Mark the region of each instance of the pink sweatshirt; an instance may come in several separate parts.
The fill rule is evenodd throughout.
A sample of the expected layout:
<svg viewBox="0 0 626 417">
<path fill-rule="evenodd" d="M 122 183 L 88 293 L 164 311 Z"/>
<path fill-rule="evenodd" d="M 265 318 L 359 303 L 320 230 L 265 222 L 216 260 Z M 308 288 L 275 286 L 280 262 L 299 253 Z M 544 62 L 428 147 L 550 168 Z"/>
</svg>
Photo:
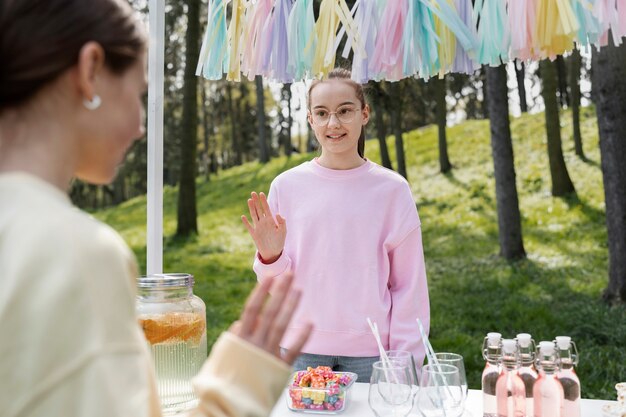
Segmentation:
<svg viewBox="0 0 626 417">
<path fill-rule="evenodd" d="M 281 344 L 285 348 L 290 348 L 306 322 L 313 322 L 315 327 L 302 352 L 315 354 L 358 357 L 379 356 L 377 345 L 366 321 L 367 316 L 376 323 L 385 348 L 411 351 L 419 367 L 423 362 L 424 350 L 416 320 L 419 316 L 428 332 L 430 319 L 428 291 L 421 236 L 420 222 L 408 183 L 399 175 L 370 161 L 355 169 L 345 170 L 327 169 L 314 160 L 302 164 L 281 174 L 272 182 L 268 198 L 273 214 L 279 214 L 286 219 L 287 233 L 284 251 L 278 260 L 271 264 L 263 264 L 256 255 L 254 265 L 258 279 L 280 275 L 292 268 L 295 276 L 294 286 L 303 290 L 302 300 Z"/>
</svg>

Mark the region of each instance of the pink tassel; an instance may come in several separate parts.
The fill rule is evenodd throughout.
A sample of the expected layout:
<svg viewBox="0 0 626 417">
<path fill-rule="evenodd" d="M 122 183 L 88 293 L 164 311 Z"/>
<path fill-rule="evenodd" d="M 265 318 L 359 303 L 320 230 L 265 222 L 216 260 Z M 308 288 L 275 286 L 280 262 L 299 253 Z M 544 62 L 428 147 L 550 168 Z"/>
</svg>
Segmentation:
<svg viewBox="0 0 626 417">
<path fill-rule="evenodd" d="M 512 58 L 517 58 L 521 60 L 529 60 L 537 57 L 537 49 L 533 37 L 536 13 L 535 12 L 535 0 L 508 0 L 508 15 L 512 38 L 511 41 L 511 50 Z"/>
<path fill-rule="evenodd" d="M 375 73 L 383 73 L 385 78 L 392 81 L 402 79 L 403 53 L 403 47 L 404 43 L 403 36 L 408 9 L 408 4 L 407 0 L 396 0 L 387 2 L 380 22 L 376 44 L 375 52 L 370 63 L 371 67 Z"/>
<path fill-rule="evenodd" d="M 248 21 L 247 36 L 245 43 L 244 53 L 242 59 L 242 72 L 246 75 L 249 80 L 253 80 L 256 75 L 262 75 L 261 66 L 262 68 L 264 55 L 269 52 L 268 47 L 269 41 L 272 35 L 267 33 L 266 23 L 271 14 L 273 4 L 272 0 L 258 0 L 251 13 Z"/>
</svg>

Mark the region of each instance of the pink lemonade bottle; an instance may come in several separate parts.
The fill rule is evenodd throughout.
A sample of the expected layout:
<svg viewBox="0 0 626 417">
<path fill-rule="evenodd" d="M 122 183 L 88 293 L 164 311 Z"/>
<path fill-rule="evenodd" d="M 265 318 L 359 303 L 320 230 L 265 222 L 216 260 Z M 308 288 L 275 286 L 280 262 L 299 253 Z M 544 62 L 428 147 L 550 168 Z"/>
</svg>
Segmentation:
<svg viewBox="0 0 626 417">
<path fill-rule="evenodd" d="M 502 357 L 501 361 L 502 367 L 502 371 L 497 380 L 496 387 L 497 413 L 498 417 L 526 417 L 526 406 L 525 402 L 526 396 L 524 383 L 518 373 L 520 362 L 518 345 L 515 339 L 502 339 Z"/>
<path fill-rule="evenodd" d="M 483 344 L 483 356 L 486 361 L 486 365 L 482 374 L 481 382 L 483 398 L 483 417 L 497 417 L 496 384 L 501 371 L 500 367 L 501 353 L 501 333 L 491 332 L 485 338 Z"/>
<path fill-rule="evenodd" d="M 547 341 L 542 341 L 539 345 L 536 364 L 539 371 L 539 376 L 534 385 L 533 391 L 534 405 L 534 417 L 571 417 L 563 414 L 564 391 L 561 384 L 557 378 L 558 367 L 557 356 L 554 343 Z"/>
<path fill-rule="evenodd" d="M 534 417 L 533 387 L 538 377 L 538 375 L 534 365 L 535 357 L 535 343 L 530 334 L 526 333 L 521 333 L 516 336 L 518 343 L 520 354 L 520 360 L 521 364 L 518 372 L 524 384 L 525 388 L 526 417 Z"/>
<path fill-rule="evenodd" d="M 580 403 L 581 393 L 580 381 L 575 372 L 574 367 L 578 362 L 578 353 L 575 345 L 568 336 L 558 336 L 556 339 L 560 368 L 557 373 L 557 377 L 563 387 L 564 395 L 564 417 L 580 417 L 581 413 Z"/>
</svg>

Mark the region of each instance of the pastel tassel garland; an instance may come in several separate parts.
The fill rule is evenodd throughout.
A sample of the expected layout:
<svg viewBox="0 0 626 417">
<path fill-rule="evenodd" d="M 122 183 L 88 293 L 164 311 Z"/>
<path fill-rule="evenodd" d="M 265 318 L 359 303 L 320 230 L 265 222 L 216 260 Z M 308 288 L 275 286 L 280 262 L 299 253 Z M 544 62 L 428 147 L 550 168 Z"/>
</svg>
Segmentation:
<svg viewBox="0 0 626 417">
<path fill-rule="evenodd" d="M 242 71 L 251 82 L 256 75 L 262 75 L 265 55 L 269 53 L 268 48 L 271 38 L 271 33 L 269 33 L 266 24 L 271 14 L 273 4 L 271 0 L 258 0 L 249 12 L 248 23 L 248 29 L 246 33 L 245 45 L 242 57 Z"/>
<path fill-rule="evenodd" d="M 593 15 L 593 4 L 586 0 L 573 0 L 573 10 L 577 17 L 580 26 L 576 36 L 576 42 L 582 46 L 588 43 L 592 44 L 596 44 L 599 42 L 602 31 L 599 20 Z"/>
<path fill-rule="evenodd" d="M 460 18 L 465 29 L 468 42 L 471 40 L 471 46 L 468 47 L 464 41 L 464 37 L 455 32 L 458 41 L 457 46 L 455 61 L 453 65 L 452 71 L 460 73 L 471 74 L 479 68 L 480 66 L 476 59 L 477 55 L 478 43 L 477 32 L 472 20 L 472 10 L 471 3 L 465 0 L 456 0 L 456 9 Z"/>
<path fill-rule="evenodd" d="M 470 74 L 476 66 L 470 61 L 469 56 L 475 56 L 478 45 L 474 25 L 471 19 L 471 4 L 466 1 L 462 1 L 456 0 L 456 4 L 451 0 L 420 0 L 435 16 L 435 26 L 438 37 L 440 41 L 439 48 L 439 58 L 441 66 L 447 71 L 451 70 L 454 65 L 458 54 L 462 51 L 459 64 L 463 66 Z"/>
<path fill-rule="evenodd" d="M 510 34 L 508 26 L 508 18 L 506 12 L 506 0 L 487 0 L 485 4 L 483 0 L 476 0 L 473 16 L 475 24 L 477 24 L 480 43 L 478 54 L 478 59 L 481 64 L 486 64 L 492 66 L 498 66 L 503 62 L 508 62 L 510 39 Z"/>
<path fill-rule="evenodd" d="M 201 74 L 207 79 L 214 80 L 218 80 L 222 78 L 224 73 L 228 72 L 228 63 L 225 59 L 228 46 L 226 36 L 226 8 L 227 0 L 211 0 L 208 9 L 208 22 L 203 43 L 201 49 L 199 61 L 196 70 L 196 76 Z"/>
<path fill-rule="evenodd" d="M 615 45 L 621 44 L 626 33 L 626 0 L 475 0 L 473 8 L 470 0 L 355 0 L 351 11 L 344 0 L 322 0 L 317 21 L 314 16 L 312 0 L 208 0 L 208 21 L 195 73 L 210 79 L 240 80 L 241 73 L 251 80 L 258 75 L 285 83 L 312 77 L 323 77 L 334 68 L 336 52 L 346 36 L 341 56 L 348 59 L 352 50 L 352 75 L 354 80 L 364 84 L 371 79 L 396 81 L 411 76 L 425 78 L 451 71 L 471 74 L 481 64 L 498 65 L 511 59 L 523 60 L 553 58 L 570 50 L 575 42 L 582 48 L 590 44 L 606 46 L 610 32 Z M 232 11 L 227 22 L 228 3 Z"/>
<path fill-rule="evenodd" d="M 287 36 L 288 28 L 288 21 L 292 6 L 292 0 L 277 0 L 273 12 L 273 24 L 271 50 L 270 78 L 282 83 L 287 83 L 293 81 L 294 75 L 288 68 L 288 56 L 289 48 Z"/>
<path fill-rule="evenodd" d="M 626 0 L 616 0 L 616 10 L 617 20 L 616 25 L 613 29 L 615 37 L 616 35 L 620 40 L 620 42 L 616 42 L 616 46 L 620 44 L 623 37 L 626 36 Z"/>
<path fill-rule="evenodd" d="M 419 3 L 419 0 L 409 0 L 408 5 L 407 18 L 405 24 L 403 36 L 404 41 L 403 52 L 403 75 L 407 77 L 418 73 L 420 60 L 419 59 L 420 54 L 418 40 L 419 17 L 416 8 Z"/>
<path fill-rule="evenodd" d="M 575 16 L 571 9 L 569 0 L 557 0 L 553 1 L 538 1 L 536 32 L 536 36 L 541 53 L 543 57 L 548 57 L 555 60 L 557 54 L 561 54 L 568 50 L 572 49 L 575 34 L 578 29 L 578 24 L 574 20 Z"/>
<path fill-rule="evenodd" d="M 366 83 L 371 79 L 375 79 L 374 75 L 369 73 L 368 66 L 370 59 L 373 55 L 374 51 L 378 24 L 378 11 L 377 0 L 358 0 L 353 7 L 354 20 L 356 27 L 362 28 L 360 38 L 363 45 L 363 50 L 358 49 L 354 51 L 352 70 L 352 79 L 359 83 Z M 342 54 L 343 58 L 347 58 L 351 47 L 351 40 L 348 38 Z"/>
<path fill-rule="evenodd" d="M 402 72 L 403 62 L 403 33 L 408 11 L 408 0 L 398 0 L 388 2 L 382 15 L 376 41 L 376 48 L 370 64 L 375 72 L 384 72 L 388 80 L 393 81 L 397 81 L 403 78 Z"/>
<path fill-rule="evenodd" d="M 354 49 L 358 49 L 360 54 L 365 54 L 360 38 L 349 8 L 344 0 L 322 0 L 320 7 L 319 18 L 315 26 L 319 47 L 316 51 L 313 64 L 313 73 L 322 77 L 333 69 L 335 60 L 335 54 L 339 43 L 335 41 L 340 22 L 345 29 L 345 32 L 351 40 Z"/>
<path fill-rule="evenodd" d="M 417 75 L 422 78 L 427 79 L 433 75 L 438 73 L 440 68 L 439 65 L 437 44 L 439 40 L 435 31 L 434 18 L 429 8 L 419 0 L 415 0 L 413 7 L 413 14 L 409 18 L 413 20 L 413 34 L 416 44 L 416 48 L 418 52 L 415 57 L 411 58 L 405 54 L 405 59 L 415 59 L 418 67 Z"/>
<path fill-rule="evenodd" d="M 350 11 L 348 9 L 346 4 L 346 8 L 340 7 L 337 9 L 342 25 L 335 39 L 335 43 L 333 52 L 335 54 L 343 38 L 343 36 L 347 34 L 347 38 L 342 55 L 346 59 L 348 56 L 351 48 L 357 53 L 362 56 L 368 56 L 366 54 L 361 36 L 358 32 L 356 23 L 354 17 L 356 11 L 360 4 L 360 0 L 357 0 Z"/>
<path fill-rule="evenodd" d="M 604 46 L 608 44 L 608 33 L 611 29 L 615 45 L 621 45 L 621 39 L 619 35 L 619 23 L 618 19 L 619 15 L 618 7 L 618 3 L 621 3 L 621 10 L 624 7 L 623 0 L 595 0 L 593 9 L 593 13 L 598 19 L 601 22 L 602 34 L 599 40 L 598 46 Z"/>
<path fill-rule="evenodd" d="M 314 54 L 317 47 L 317 41 L 314 29 L 315 23 L 313 11 L 313 0 L 296 0 L 291 11 L 288 22 L 288 42 L 289 46 L 288 69 L 288 73 L 293 74 L 294 80 L 300 80 L 310 75 Z"/>
<path fill-rule="evenodd" d="M 327 51 L 334 50 L 334 41 L 340 21 L 335 8 L 337 0 L 322 0 L 320 7 L 319 16 L 315 26 L 315 30 L 318 42 L 318 47 L 316 48 L 312 66 L 312 76 L 321 78 L 330 72 L 334 67 L 335 57 L 333 53 L 330 57 Z"/>
<path fill-rule="evenodd" d="M 227 80 L 232 81 L 240 81 L 241 75 L 241 67 L 242 41 L 245 24 L 246 0 L 232 0 L 232 12 L 230 24 L 228 28 L 228 40 L 230 48 L 228 63 Z"/>
<path fill-rule="evenodd" d="M 538 48 L 534 36 L 536 0 L 508 0 L 508 19 L 511 32 L 511 56 L 523 61 L 532 59 L 538 57 Z"/>
</svg>

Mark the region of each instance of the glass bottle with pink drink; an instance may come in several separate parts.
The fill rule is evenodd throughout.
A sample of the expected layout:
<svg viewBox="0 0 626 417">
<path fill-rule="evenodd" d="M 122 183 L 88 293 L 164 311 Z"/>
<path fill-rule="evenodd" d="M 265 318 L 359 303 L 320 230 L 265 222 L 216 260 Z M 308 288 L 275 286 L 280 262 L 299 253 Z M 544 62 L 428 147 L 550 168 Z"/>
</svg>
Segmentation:
<svg viewBox="0 0 626 417">
<path fill-rule="evenodd" d="M 530 334 L 526 333 L 521 333 L 516 336 L 520 353 L 520 360 L 521 364 L 518 372 L 525 386 L 525 391 L 526 417 L 534 417 L 534 409 L 533 388 L 538 376 L 534 363 L 536 355 L 535 350 L 535 343 Z"/>
<path fill-rule="evenodd" d="M 540 375 L 534 385 L 533 391 L 534 405 L 534 417 L 570 417 L 563 414 L 564 391 L 561 384 L 557 378 L 558 366 L 558 358 L 554 343 L 550 341 L 542 341 L 539 345 L 537 356 L 536 365 Z"/>
<path fill-rule="evenodd" d="M 482 374 L 481 382 L 483 399 L 483 417 L 497 417 L 496 384 L 501 371 L 500 363 L 501 357 L 501 333 L 491 332 L 485 338 L 483 344 L 483 356 L 486 361 L 486 365 Z"/>
<path fill-rule="evenodd" d="M 578 353 L 575 345 L 568 336 L 559 336 L 555 338 L 558 351 L 559 363 L 559 369 L 557 377 L 563 387 L 564 395 L 564 416 L 571 417 L 580 417 L 581 413 L 580 403 L 581 393 L 581 388 L 580 381 L 574 370 L 574 366 L 578 364 Z"/>
<path fill-rule="evenodd" d="M 525 387 L 523 382 L 518 373 L 520 362 L 519 351 L 517 343 L 515 339 L 502 339 L 502 356 L 501 363 L 502 371 L 497 379 L 496 388 L 497 412 L 498 417 L 526 417 L 525 392 Z"/>
</svg>

